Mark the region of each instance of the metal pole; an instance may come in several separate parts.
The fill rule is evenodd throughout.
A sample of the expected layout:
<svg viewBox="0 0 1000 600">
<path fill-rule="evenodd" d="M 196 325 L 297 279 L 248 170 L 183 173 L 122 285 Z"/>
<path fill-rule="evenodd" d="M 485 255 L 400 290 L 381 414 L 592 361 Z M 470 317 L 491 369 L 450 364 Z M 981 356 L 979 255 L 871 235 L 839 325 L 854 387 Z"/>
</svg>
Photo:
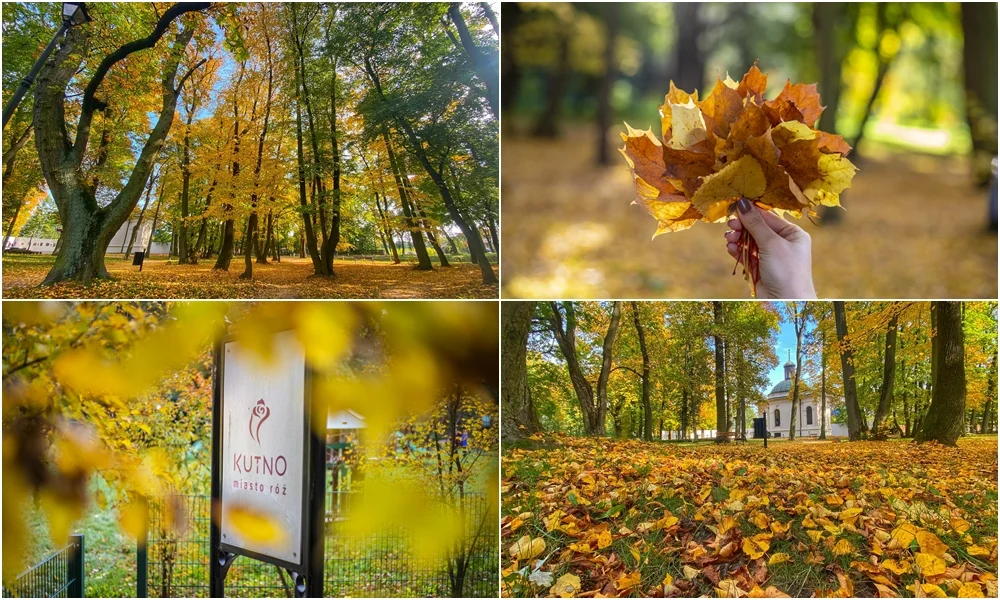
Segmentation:
<svg viewBox="0 0 1000 600">
<path fill-rule="evenodd" d="M 221 406 L 223 343 L 220 341 L 215 343 L 214 354 L 212 420 L 211 481 L 211 503 L 214 510 L 221 500 L 221 447 L 222 443 L 221 428 Z M 213 514 L 210 520 L 210 598 L 222 598 L 225 594 L 224 578 L 225 574 L 224 561 L 220 561 L 221 553 L 219 546 L 221 537 L 220 524 L 213 510 Z"/>
<path fill-rule="evenodd" d="M 147 509 L 146 516 L 146 526 L 137 544 L 137 598 L 148 598 L 148 540 L 149 512 Z"/>
<path fill-rule="evenodd" d="M 67 597 L 72 598 L 84 598 L 84 534 L 74 534 L 69 537 L 72 542 L 72 547 L 67 565 L 67 576 L 69 583 L 67 590 Z"/>
<path fill-rule="evenodd" d="M 36 61 L 26 77 L 21 82 L 18 88 L 3 109 L 2 118 L 2 128 L 5 128 L 24 95 L 27 93 L 44 64 L 55 47 L 57 42 L 69 27 L 68 22 L 64 21 L 50 42 Z"/>
<path fill-rule="evenodd" d="M 325 423 L 314 423 L 315 414 L 312 380 L 314 375 L 310 369 L 306 377 L 306 412 L 310 425 L 310 434 L 308 440 L 310 450 L 309 521 L 308 537 L 309 549 L 305 596 L 313 598 L 324 598 L 325 534 L 326 482 L 326 442 L 325 435 L 320 435 L 317 431 L 318 425 L 325 430 Z"/>
</svg>

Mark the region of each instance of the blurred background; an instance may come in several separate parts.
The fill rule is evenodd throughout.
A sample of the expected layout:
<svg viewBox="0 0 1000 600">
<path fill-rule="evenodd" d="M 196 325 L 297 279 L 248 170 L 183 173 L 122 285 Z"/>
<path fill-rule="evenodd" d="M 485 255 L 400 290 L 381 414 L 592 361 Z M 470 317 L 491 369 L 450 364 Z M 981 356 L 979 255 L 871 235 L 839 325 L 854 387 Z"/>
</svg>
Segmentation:
<svg viewBox="0 0 1000 600">
<path fill-rule="evenodd" d="M 656 222 L 632 202 L 634 194 L 624 159 L 617 151 L 624 122 L 642 130 L 659 124 L 658 110 L 671 80 L 685 91 L 706 90 L 728 73 L 737 81 L 755 61 L 768 78 L 768 98 L 774 97 L 788 78 L 794 83 L 817 83 L 826 109 L 817 127 L 842 135 L 855 149 L 848 157 L 861 169 L 841 201 L 847 210 L 826 210 L 819 224 L 799 222 L 813 237 L 814 281 L 821 298 L 996 298 L 997 226 L 995 159 L 997 151 L 997 4 L 891 3 L 587 3 L 503 3 L 502 8 L 502 213 L 505 229 L 502 263 L 505 297 L 747 297 L 748 289 L 725 250 L 724 226 L 701 223 L 686 231 L 651 238 Z"/>
</svg>

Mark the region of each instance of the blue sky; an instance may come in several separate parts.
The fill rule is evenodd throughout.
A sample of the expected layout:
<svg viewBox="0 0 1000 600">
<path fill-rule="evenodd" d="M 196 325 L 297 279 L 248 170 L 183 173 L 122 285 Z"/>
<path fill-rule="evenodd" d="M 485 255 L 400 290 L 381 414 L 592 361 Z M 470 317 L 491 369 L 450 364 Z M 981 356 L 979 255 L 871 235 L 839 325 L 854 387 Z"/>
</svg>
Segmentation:
<svg viewBox="0 0 1000 600">
<path fill-rule="evenodd" d="M 779 360 L 778 365 L 769 372 L 770 385 L 767 391 L 777 383 L 784 379 L 784 372 L 783 365 L 789 358 L 789 350 L 794 363 L 795 345 L 795 335 L 792 323 L 783 319 L 779 325 L 780 329 L 777 338 L 777 344 L 775 350 Z"/>
</svg>

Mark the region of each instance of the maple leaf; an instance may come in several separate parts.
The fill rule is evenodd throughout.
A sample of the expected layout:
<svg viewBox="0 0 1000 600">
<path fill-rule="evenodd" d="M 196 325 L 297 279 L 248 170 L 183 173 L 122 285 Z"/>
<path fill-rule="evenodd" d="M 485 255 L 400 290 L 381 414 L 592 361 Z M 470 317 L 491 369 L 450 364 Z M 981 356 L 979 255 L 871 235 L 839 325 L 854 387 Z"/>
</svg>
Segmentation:
<svg viewBox="0 0 1000 600">
<path fill-rule="evenodd" d="M 796 217 L 808 214 L 813 217 L 817 206 L 840 206 L 839 195 L 849 186 L 857 169 L 845 158 L 852 148 L 839 136 L 814 129 L 823 110 L 815 84 L 786 84 L 773 100 L 764 100 L 767 78 L 754 64 L 738 84 L 727 75 L 725 80 L 719 78 L 704 100 L 678 89 L 672 81 L 660 111 L 662 142 L 649 130 L 636 130 L 626 124 L 622 152 L 635 181 L 635 202 L 657 220 L 656 235 L 687 229 L 697 221 L 724 222 L 739 197 L 755 200 L 761 208 Z M 744 231 L 745 272 L 752 288 L 759 278 L 756 245 Z"/>
<path fill-rule="evenodd" d="M 759 534 L 749 538 L 744 538 L 742 546 L 743 552 L 751 558 L 755 560 L 761 557 L 766 553 L 770 546 L 770 534 Z"/>
</svg>

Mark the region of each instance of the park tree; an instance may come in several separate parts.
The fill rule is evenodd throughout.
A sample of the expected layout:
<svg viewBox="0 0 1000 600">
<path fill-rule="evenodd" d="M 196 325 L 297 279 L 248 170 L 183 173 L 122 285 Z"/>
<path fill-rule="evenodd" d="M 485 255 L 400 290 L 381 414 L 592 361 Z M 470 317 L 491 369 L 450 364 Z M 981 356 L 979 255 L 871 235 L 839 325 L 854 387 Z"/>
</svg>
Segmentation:
<svg viewBox="0 0 1000 600">
<path fill-rule="evenodd" d="M 68 88 L 82 66 L 92 42 L 84 27 L 70 28 L 61 46 L 40 72 L 35 89 L 34 110 L 35 141 L 40 164 L 49 189 L 59 208 L 62 233 L 60 248 L 56 261 L 43 283 L 50 284 L 66 280 L 86 282 L 109 277 L 103 262 L 107 244 L 137 203 L 173 120 L 179 94 L 194 67 L 177 76 L 182 57 L 201 19 L 196 13 L 210 7 L 208 3 L 180 3 L 168 8 L 157 21 L 152 33 L 127 43 L 101 58 L 96 65 L 88 62 L 84 70 L 91 75 L 83 91 L 74 138 L 70 138 L 66 125 Z M 106 206 L 97 203 L 97 189 L 81 168 L 87 157 L 95 115 L 102 112 L 107 119 L 110 104 L 103 98 L 102 84 L 116 65 L 141 51 L 157 48 L 159 40 L 172 29 L 175 31 L 161 60 L 152 60 L 152 65 L 158 65 L 161 102 L 156 123 L 148 134 L 124 185 Z M 148 51 L 141 58 L 150 59 Z"/>
<path fill-rule="evenodd" d="M 935 371 L 933 382 L 931 403 L 916 435 L 916 441 L 920 443 L 933 441 L 954 447 L 963 430 L 967 384 L 965 368 L 965 348 L 961 302 L 934 302 L 932 308 L 935 312 L 936 322 L 935 342 L 932 348 L 931 360 Z"/>
<path fill-rule="evenodd" d="M 501 374 L 504 382 L 501 387 L 503 412 L 501 426 L 501 436 L 504 441 L 513 441 L 533 434 L 541 430 L 528 381 L 527 347 L 535 306 L 535 302 L 504 302 L 501 307 L 501 319 L 504 324 L 501 336 Z"/>
</svg>

